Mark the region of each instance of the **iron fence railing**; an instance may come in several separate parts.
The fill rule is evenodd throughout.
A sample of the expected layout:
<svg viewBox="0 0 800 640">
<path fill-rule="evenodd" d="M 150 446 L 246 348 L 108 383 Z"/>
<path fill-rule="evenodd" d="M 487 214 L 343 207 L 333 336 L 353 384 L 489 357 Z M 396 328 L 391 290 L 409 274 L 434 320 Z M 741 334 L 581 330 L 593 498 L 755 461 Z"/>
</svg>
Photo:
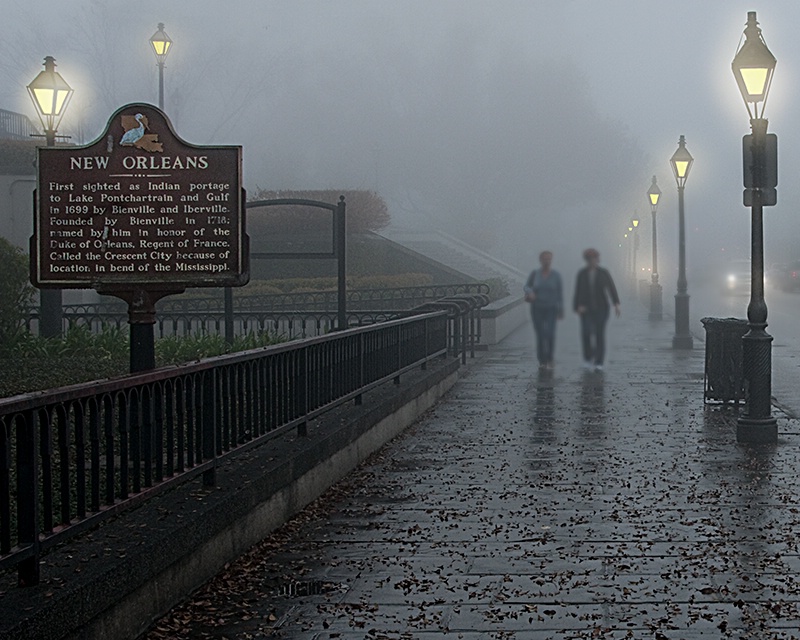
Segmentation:
<svg viewBox="0 0 800 640">
<path fill-rule="evenodd" d="M 327 333 L 335 327 L 336 311 L 336 291 L 325 291 L 262 295 L 234 295 L 232 316 L 233 334 L 238 335 L 266 331 L 288 339 L 311 337 Z M 348 292 L 348 327 L 361 326 L 398 317 L 412 308 L 448 296 L 488 294 L 489 286 L 482 282 L 383 289 L 352 290 Z M 156 337 L 197 333 L 224 333 L 226 319 L 222 294 L 197 298 L 165 298 L 157 304 L 157 318 L 154 330 Z M 94 332 L 105 326 L 120 327 L 128 323 L 127 306 L 121 302 L 96 303 L 63 305 L 63 316 L 66 327 L 72 324 L 89 327 Z M 38 308 L 33 308 L 28 315 L 27 328 L 32 331 L 38 326 Z"/>
<path fill-rule="evenodd" d="M 162 490 L 202 473 L 204 484 L 214 485 L 216 465 L 222 457 L 260 444 L 293 428 L 304 436 L 307 421 L 348 400 L 360 401 L 363 393 L 437 357 L 460 354 L 463 361 L 476 340 L 475 311 L 488 300 L 484 295 L 459 295 L 426 305 L 410 316 L 302 340 L 110 380 L 93 382 L 0 400 L 0 569 L 16 567 L 20 586 L 37 585 L 42 552 Z"/>
</svg>

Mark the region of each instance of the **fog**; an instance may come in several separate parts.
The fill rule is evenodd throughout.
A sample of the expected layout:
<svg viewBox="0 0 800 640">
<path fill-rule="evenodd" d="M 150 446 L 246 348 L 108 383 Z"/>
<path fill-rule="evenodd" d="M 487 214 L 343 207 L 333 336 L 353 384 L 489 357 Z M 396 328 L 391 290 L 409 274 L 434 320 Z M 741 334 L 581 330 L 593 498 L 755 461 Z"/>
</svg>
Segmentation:
<svg viewBox="0 0 800 640">
<path fill-rule="evenodd" d="M 800 20 L 800 4 L 793 1 L 683 0 L 562 0 L 558 2 L 453 0 L 381 2 L 373 0 L 309 1 L 217 0 L 36 2 L 4 0 L 4 19 L 0 28 L 0 107 L 36 116 L 24 88 L 39 71 L 44 55 L 52 55 L 76 94 L 60 129 L 75 142 L 92 142 L 115 109 L 128 102 L 156 102 L 157 68 L 147 41 L 161 21 L 174 42 L 166 67 L 166 110 L 180 136 L 195 144 L 242 144 L 247 189 L 370 189 L 386 198 L 394 225 L 445 230 L 526 270 L 545 247 L 556 251 L 556 264 L 577 264 L 582 247 L 597 245 L 607 264 L 621 269 L 621 236 L 635 211 L 642 218 L 639 260 L 649 264 L 650 215 L 645 195 L 654 173 L 664 193 L 658 215 L 660 269 L 666 292 L 677 270 L 677 193 L 668 163 L 682 133 L 696 161 L 686 187 L 690 286 L 727 257 L 749 257 L 749 214 L 742 204 L 741 136 L 749 131 L 746 111 L 729 68 L 749 10 L 756 9 L 767 43 L 779 61 L 767 110 L 771 131 L 779 134 L 779 203 L 766 214 L 767 263 L 800 258 L 796 245 L 800 193 L 793 175 L 800 159 L 800 127 L 792 115 L 799 105 L 800 45 L 791 30 Z"/>
</svg>

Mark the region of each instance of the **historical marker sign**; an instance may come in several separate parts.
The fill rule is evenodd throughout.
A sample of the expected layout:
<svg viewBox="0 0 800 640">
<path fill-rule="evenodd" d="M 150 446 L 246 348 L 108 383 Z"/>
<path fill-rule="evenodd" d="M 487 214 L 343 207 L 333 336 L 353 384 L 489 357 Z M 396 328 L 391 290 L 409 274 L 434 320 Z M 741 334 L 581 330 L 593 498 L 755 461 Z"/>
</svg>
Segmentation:
<svg viewBox="0 0 800 640">
<path fill-rule="evenodd" d="M 147 104 L 130 104 L 113 114 L 103 135 L 94 143 L 79 147 L 50 147 L 38 149 L 38 184 L 34 234 L 31 240 L 32 278 L 35 286 L 59 288 L 93 288 L 107 292 L 144 289 L 179 290 L 187 287 L 244 285 L 249 280 L 248 247 L 244 214 L 240 146 L 197 146 L 178 139 L 164 113 Z"/>
</svg>

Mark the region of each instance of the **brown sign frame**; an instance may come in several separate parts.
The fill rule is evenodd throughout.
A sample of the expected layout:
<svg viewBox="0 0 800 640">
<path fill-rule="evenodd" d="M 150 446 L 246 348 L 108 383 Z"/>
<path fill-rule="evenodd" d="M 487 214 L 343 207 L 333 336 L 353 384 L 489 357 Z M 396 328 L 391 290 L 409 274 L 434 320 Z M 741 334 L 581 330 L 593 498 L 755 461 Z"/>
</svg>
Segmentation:
<svg viewBox="0 0 800 640">
<path fill-rule="evenodd" d="M 167 116 L 153 105 L 135 103 L 123 106 L 110 117 L 102 135 L 86 146 L 39 147 L 33 235 L 31 239 L 31 281 L 39 288 L 92 288 L 107 293 L 126 290 L 179 291 L 189 287 L 215 287 L 242 286 L 249 281 L 249 240 L 246 232 L 245 195 L 242 185 L 242 146 L 202 146 L 185 142 L 175 132 Z"/>
</svg>

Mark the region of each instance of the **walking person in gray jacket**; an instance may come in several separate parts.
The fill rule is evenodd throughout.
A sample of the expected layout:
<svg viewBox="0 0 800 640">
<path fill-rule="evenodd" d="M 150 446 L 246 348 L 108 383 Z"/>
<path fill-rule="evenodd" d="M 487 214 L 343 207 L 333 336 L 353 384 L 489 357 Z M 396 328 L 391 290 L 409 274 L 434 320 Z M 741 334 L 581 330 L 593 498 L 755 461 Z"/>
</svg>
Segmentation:
<svg viewBox="0 0 800 640">
<path fill-rule="evenodd" d="M 549 251 L 543 251 L 539 257 L 541 268 L 536 270 L 532 271 L 524 287 L 525 299 L 530 305 L 532 319 L 537 341 L 537 356 L 540 367 L 552 369 L 554 365 L 554 352 L 557 320 L 563 318 L 563 293 L 561 275 L 551 268 L 553 254 Z"/>
<path fill-rule="evenodd" d="M 620 315 L 620 300 L 613 279 L 607 270 L 599 266 L 600 253 L 591 247 L 582 253 L 587 266 L 580 270 L 577 275 L 573 303 L 574 311 L 580 315 L 582 347 L 585 368 L 602 372 L 605 354 L 605 327 L 609 317 L 612 303 L 617 317 Z"/>
</svg>

